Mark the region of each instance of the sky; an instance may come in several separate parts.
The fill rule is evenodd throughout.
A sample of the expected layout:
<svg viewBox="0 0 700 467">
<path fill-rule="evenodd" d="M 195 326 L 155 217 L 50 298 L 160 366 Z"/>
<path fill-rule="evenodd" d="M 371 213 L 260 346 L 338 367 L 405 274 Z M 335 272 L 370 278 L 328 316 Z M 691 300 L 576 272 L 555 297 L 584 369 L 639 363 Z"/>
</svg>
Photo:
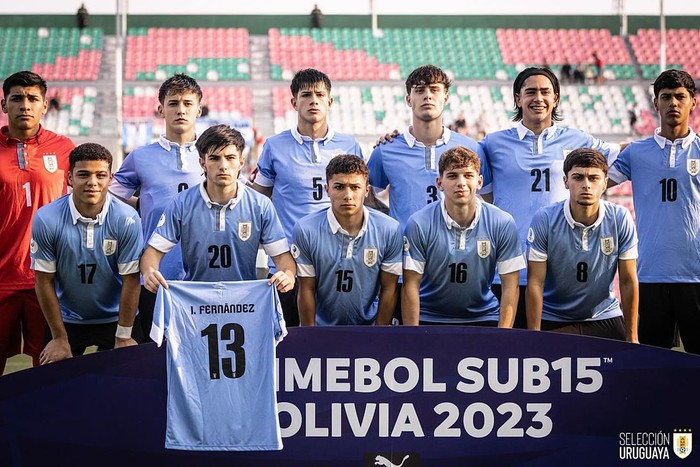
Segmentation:
<svg viewBox="0 0 700 467">
<path fill-rule="evenodd" d="M 478 0 L 460 0 L 437 2 L 422 0 L 362 0 L 351 2 L 344 0 L 263 0 L 257 3 L 246 0 L 208 0 L 204 2 L 177 0 L 119 0 L 127 3 L 129 14 L 159 14 L 165 11 L 172 14 L 308 14 L 316 3 L 325 14 L 369 14 L 372 1 L 379 15 L 409 14 L 414 15 L 435 15 L 456 14 L 460 15 L 519 14 L 544 15 L 548 14 L 609 15 L 617 14 L 617 4 L 622 1 L 629 15 L 658 15 L 661 0 L 540 0 L 534 1 L 512 0 L 497 0 L 490 2 Z M 14 2 L 6 0 L 3 6 L 3 14 L 74 14 L 83 1 L 79 0 L 33 0 L 29 2 Z M 700 0 L 663 0 L 665 15 L 689 15 L 700 16 Z M 118 0 L 84 0 L 85 5 L 91 14 L 114 14 Z"/>
</svg>

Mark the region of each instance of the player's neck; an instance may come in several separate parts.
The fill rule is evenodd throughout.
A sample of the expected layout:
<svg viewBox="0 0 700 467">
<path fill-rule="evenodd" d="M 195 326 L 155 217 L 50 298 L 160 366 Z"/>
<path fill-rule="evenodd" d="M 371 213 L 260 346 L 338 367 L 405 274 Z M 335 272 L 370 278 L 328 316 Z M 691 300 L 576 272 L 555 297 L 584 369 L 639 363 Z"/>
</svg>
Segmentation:
<svg viewBox="0 0 700 467">
<path fill-rule="evenodd" d="M 678 139 L 684 138 L 688 136 L 690 129 L 687 121 L 683 123 L 678 125 L 667 125 L 662 122 L 659 134 L 665 138 L 671 141 Z"/>
<path fill-rule="evenodd" d="M 445 203 L 445 207 L 449 216 L 462 228 L 466 228 L 470 226 L 474 220 L 476 213 L 476 203 L 473 199 L 469 204 L 454 204 L 446 200 Z"/>
<path fill-rule="evenodd" d="M 88 204 L 84 203 L 79 200 L 74 195 L 70 195 L 73 197 L 73 202 L 77 211 L 82 217 L 92 219 L 96 219 L 98 215 L 103 209 L 106 201 L 106 197 L 100 202 L 96 204 Z"/>
<path fill-rule="evenodd" d="M 353 215 L 340 215 L 334 211 L 333 214 L 343 230 L 347 232 L 351 236 L 357 236 L 361 230 L 364 220 L 364 209 L 362 209 Z"/>
<path fill-rule="evenodd" d="M 40 128 L 40 125 L 30 129 L 25 130 L 14 128 L 8 125 L 8 136 L 12 138 L 20 141 L 24 141 L 35 136 L 38 132 Z"/>
<path fill-rule="evenodd" d="M 594 205 L 580 205 L 574 202 L 570 201 L 570 210 L 574 221 L 587 227 L 593 225 L 597 220 L 599 215 L 600 203 L 596 202 Z"/>
<path fill-rule="evenodd" d="M 222 205 L 226 205 L 229 201 L 237 196 L 238 184 L 235 182 L 229 185 L 223 186 L 219 186 L 213 183 L 207 182 L 205 187 L 208 195 L 211 201 L 218 204 Z"/>
<path fill-rule="evenodd" d="M 442 138 L 444 130 L 441 118 L 430 121 L 425 121 L 414 118 L 412 126 L 409 129 L 410 133 L 420 142 L 426 146 L 434 146 L 438 139 Z"/>
<path fill-rule="evenodd" d="M 308 137 L 315 140 L 325 137 L 328 131 L 328 125 L 325 120 L 321 122 L 311 123 L 299 119 L 297 126 L 297 129 L 300 135 Z"/>
<path fill-rule="evenodd" d="M 175 143 L 181 146 L 186 143 L 194 141 L 196 138 L 196 133 L 194 128 L 190 131 L 183 133 L 176 133 L 170 131 L 166 128 L 165 138 L 169 141 Z"/>
</svg>

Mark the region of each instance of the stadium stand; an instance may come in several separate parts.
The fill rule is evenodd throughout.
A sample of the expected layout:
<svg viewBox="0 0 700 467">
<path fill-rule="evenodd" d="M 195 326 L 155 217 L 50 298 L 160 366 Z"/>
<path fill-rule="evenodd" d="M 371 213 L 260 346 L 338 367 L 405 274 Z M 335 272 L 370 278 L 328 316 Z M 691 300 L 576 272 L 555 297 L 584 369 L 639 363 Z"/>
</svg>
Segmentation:
<svg viewBox="0 0 700 467">
<path fill-rule="evenodd" d="M 682 68 L 696 78 L 700 75 L 700 30 L 694 29 L 671 29 L 667 31 L 666 42 L 668 68 Z M 659 31 L 654 29 L 641 29 L 629 37 L 632 48 L 641 68 L 643 80 L 653 80 L 659 73 Z"/>
</svg>

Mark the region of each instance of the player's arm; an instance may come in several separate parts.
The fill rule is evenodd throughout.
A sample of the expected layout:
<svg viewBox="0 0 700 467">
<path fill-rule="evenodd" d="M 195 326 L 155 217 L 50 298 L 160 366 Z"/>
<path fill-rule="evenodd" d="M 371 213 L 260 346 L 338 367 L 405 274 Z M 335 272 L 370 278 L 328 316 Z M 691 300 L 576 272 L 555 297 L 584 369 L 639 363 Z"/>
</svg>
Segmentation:
<svg viewBox="0 0 700 467">
<path fill-rule="evenodd" d="M 157 290 L 160 285 L 167 289 L 168 285 L 166 281 L 159 270 L 160 263 L 165 253 L 162 252 L 149 245 L 144 252 L 140 260 L 140 269 L 143 280 L 144 287 L 153 293 L 157 293 Z"/>
<path fill-rule="evenodd" d="M 498 327 L 503 328 L 512 328 L 514 323 L 518 300 L 519 298 L 519 270 L 499 275 L 502 285 L 502 290 L 500 304 L 500 309 Z"/>
<path fill-rule="evenodd" d="M 544 284 L 547 268 L 547 261 L 528 261 L 527 276 L 526 299 L 526 312 L 528 329 L 535 330 L 540 330 L 542 313 Z"/>
<path fill-rule="evenodd" d="M 288 251 L 272 257 L 272 260 L 277 270 L 273 276 L 271 276 L 268 282 L 269 285 L 275 285 L 279 292 L 288 292 L 294 288 L 296 272 L 296 264 L 292 256 Z"/>
<path fill-rule="evenodd" d="M 480 194 L 480 195 L 483 200 L 488 203 L 493 204 L 493 193 L 491 192 L 487 193 Z"/>
<path fill-rule="evenodd" d="M 635 343 L 639 343 L 637 331 L 638 327 L 638 317 L 639 291 L 637 274 L 636 259 L 629 260 L 618 260 L 619 285 L 622 303 L 622 307 L 625 323 L 626 338 L 627 342 Z"/>
<path fill-rule="evenodd" d="M 299 277 L 299 289 L 297 298 L 297 302 L 300 322 L 300 326 L 315 326 L 316 294 L 316 277 Z"/>
<path fill-rule="evenodd" d="M 41 365 L 58 361 L 73 357 L 64 324 L 62 320 L 58 299 L 55 289 L 55 273 L 48 273 L 35 270 L 35 288 L 37 297 L 43 313 L 51 332 L 52 339 L 41 352 L 39 361 Z"/>
<path fill-rule="evenodd" d="M 269 187 L 260 185 L 258 183 L 254 182 L 250 185 L 255 191 L 256 191 L 270 198 L 272 197 L 273 188 L 274 187 L 270 186 Z"/>
<path fill-rule="evenodd" d="M 398 298 L 398 289 L 397 285 L 398 281 L 398 276 L 382 270 L 379 275 L 380 287 L 378 298 L 378 312 L 376 321 L 376 325 L 390 325 L 391 323 Z"/>
<path fill-rule="evenodd" d="M 137 307 L 139 301 L 140 289 L 139 273 L 122 275 L 122 287 L 120 295 L 118 328 L 115 338 L 115 348 L 137 345 L 137 343 L 131 336 L 131 330 L 135 320 Z"/>
<path fill-rule="evenodd" d="M 420 300 L 419 293 L 422 274 L 404 268 L 403 273 L 403 283 L 401 295 L 402 319 L 404 325 L 419 325 L 419 312 Z"/>
</svg>

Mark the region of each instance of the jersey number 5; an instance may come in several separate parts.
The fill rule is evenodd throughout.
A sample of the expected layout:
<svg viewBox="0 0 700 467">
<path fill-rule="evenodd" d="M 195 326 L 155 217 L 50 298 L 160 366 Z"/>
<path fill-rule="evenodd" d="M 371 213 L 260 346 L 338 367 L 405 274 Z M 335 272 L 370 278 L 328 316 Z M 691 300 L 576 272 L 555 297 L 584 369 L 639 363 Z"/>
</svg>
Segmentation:
<svg viewBox="0 0 700 467">
<path fill-rule="evenodd" d="M 244 375 L 246 363 L 245 356 L 245 351 L 243 347 L 245 340 L 244 329 L 240 324 L 234 323 L 229 323 L 222 326 L 221 331 L 221 341 L 231 341 L 226 346 L 226 350 L 234 352 L 234 358 L 221 358 L 219 354 L 219 345 L 218 326 L 214 322 L 201 331 L 201 337 L 207 337 L 210 380 L 216 380 L 221 378 L 221 373 L 228 378 L 239 378 Z M 234 367 L 234 360 L 235 358 L 235 370 Z"/>
</svg>

